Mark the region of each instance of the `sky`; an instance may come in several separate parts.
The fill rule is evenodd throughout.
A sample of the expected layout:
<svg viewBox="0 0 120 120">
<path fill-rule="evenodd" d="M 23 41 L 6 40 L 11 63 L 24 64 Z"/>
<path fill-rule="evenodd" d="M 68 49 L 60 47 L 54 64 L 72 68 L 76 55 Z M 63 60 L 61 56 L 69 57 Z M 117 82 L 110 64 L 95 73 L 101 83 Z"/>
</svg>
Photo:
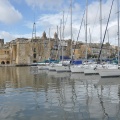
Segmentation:
<svg viewBox="0 0 120 120">
<path fill-rule="evenodd" d="M 46 32 L 47 37 L 49 37 L 49 27 L 50 29 L 50 37 L 52 38 L 54 37 L 54 33 L 57 32 L 57 25 L 58 27 L 58 35 L 59 37 L 60 29 L 60 22 L 61 18 L 63 21 L 63 10 L 64 12 L 64 21 L 65 26 L 64 35 L 65 39 L 70 39 L 71 37 L 71 17 L 70 8 L 71 0 L 0 0 L 0 38 L 5 40 L 3 41 L 8 42 L 17 38 L 32 38 L 33 24 L 35 21 L 36 25 L 36 36 L 41 37 L 44 31 Z M 87 41 L 90 42 L 99 43 L 100 41 L 100 0 L 88 0 L 88 6 L 87 27 Z M 72 0 L 72 23 L 73 39 L 76 41 L 81 41 L 85 42 L 85 24 L 86 18 L 84 15 L 84 18 L 82 26 L 80 32 L 79 38 L 77 39 L 84 11 L 86 8 L 86 0 Z M 118 42 L 117 37 L 117 19 L 118 21 L 117 14 L 117 0 L 114 0 L 112 11 L 110 18 L 110 20 L 108 26 L 108 31 L 105 38 L 105 42 L 110 42 L 110 44 L 117 45 Z M 112 0 L 102 0 L 102 38 L 104 37 L 106 25 L 107 25 L 108 17 L 110 12 L 110 8 L 112 3 Z"/>
</svg>

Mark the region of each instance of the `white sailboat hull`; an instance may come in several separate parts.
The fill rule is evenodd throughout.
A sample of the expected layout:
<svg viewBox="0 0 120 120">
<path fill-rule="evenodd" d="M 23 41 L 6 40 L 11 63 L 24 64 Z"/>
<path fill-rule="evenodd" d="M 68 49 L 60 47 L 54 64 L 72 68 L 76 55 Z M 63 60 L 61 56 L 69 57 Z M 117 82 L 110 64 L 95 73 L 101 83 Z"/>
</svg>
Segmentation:
<svg viewBox="0 0 120 120">
<path fill-rule="evenodd" d="M 70 71 L 70 66 L 55 66 L 56 71 L 59 72 L 70 72 L 71 70 Z"/>
<path fill-rule="evenodd" d="M 42 66 L 37 66 L 39 70 L 47 70 L 47 67 L 45 66 L 40 65 Z"/>
<path fill-rule="evenodd" d="M 48 66 L 46 65 L 40 65 L 38 66 L 37 66 L 39 70 L 47 70 L 48 68 Z"/>
<path fill-rule="evenodd" d="M 85 75 L 94 74 L 99 74 L 98 70 L 90 69 L 85 69 L 84 72 Z"/>
<path fill-rule="evenodd" d="M 104 70 L 107 71 L 109 69 L 117 69 L 118 67 L 119 66 L 110 64 L 100 65 L 102 64 L 94 65 L 96 64 L 89 66 L 89 68 L 84 70 L 84 72 L 86 75 L 89 74 L 100 74 L 98 73 Z"/>
<path fill-rule="evenodd" d="M 56 71 L 55 66 L 49 66 L 49 71 Z"/>
<path fill-rule="evenodd" d="M 70 69 L 72 73 L 83 73 L 84 72 L 84 68 L 80 66 L 76 66 L 72 65 L 74 66 L 70 66 Z"/>
<path fill-rule="evenodd" d="M 101 70 L 99 71 L 99 75 L 102 77 L 119 77 L 120 75 L 120 70 L 118 69 L 104 69 L 106 70 Z"/>
</svg>

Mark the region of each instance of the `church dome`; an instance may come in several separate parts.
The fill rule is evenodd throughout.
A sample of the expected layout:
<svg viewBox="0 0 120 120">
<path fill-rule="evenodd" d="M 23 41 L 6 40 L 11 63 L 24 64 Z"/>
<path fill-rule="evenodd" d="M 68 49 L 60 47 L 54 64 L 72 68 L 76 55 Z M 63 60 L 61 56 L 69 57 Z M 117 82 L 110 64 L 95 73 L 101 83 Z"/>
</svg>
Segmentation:
<svg viewBox="0 0 120 120">
<path fill-rule="evenodd" d="M 47 37 L 46 36 L 46 32 L 44 30 L 42 37 L 42 39 L 46 39 Z"/>
</svg>

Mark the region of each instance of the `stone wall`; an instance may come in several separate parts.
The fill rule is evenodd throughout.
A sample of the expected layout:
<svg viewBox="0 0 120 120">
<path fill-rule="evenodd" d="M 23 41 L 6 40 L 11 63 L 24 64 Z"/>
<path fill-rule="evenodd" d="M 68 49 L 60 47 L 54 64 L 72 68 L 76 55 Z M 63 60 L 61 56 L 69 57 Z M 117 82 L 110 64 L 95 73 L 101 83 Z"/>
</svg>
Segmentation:
<svg viewBox="0 0 120 120">
<path fill-rule="evenodd" d="M 0 49 L 0 64 L 10 64 L 10 52 L 9 48 L 2 48 L 4 49 Z"/>
<path fill-rule="evenodd" d="M 23 63 L 23 65 L 26 64 L 30 64 L 29 60 L 30 62 L 29 58 L 30 59 L 28 55 L 30 53 L 25 52 L 27 51 L 27 45 L 29 45 L 25 42 L 17 42 L 17 51 L 16 64 L 22 65 Z"/>
</svg>

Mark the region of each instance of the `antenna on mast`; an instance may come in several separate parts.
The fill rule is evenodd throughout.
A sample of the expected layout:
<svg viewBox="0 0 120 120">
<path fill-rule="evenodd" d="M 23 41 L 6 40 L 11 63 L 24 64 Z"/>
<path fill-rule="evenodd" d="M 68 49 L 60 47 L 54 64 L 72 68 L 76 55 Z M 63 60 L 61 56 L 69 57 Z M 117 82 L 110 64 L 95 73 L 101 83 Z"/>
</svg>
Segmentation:
<svg viewBox="0 0 120 120">
<path fill-rule="evenodd" d="M 36 29 L 35 16 L 35 12 L 34 14 L 34 20 L 33 27 L 32 36 L 32 40 L 35 39 L 36 39 Z"/>
</svg>

